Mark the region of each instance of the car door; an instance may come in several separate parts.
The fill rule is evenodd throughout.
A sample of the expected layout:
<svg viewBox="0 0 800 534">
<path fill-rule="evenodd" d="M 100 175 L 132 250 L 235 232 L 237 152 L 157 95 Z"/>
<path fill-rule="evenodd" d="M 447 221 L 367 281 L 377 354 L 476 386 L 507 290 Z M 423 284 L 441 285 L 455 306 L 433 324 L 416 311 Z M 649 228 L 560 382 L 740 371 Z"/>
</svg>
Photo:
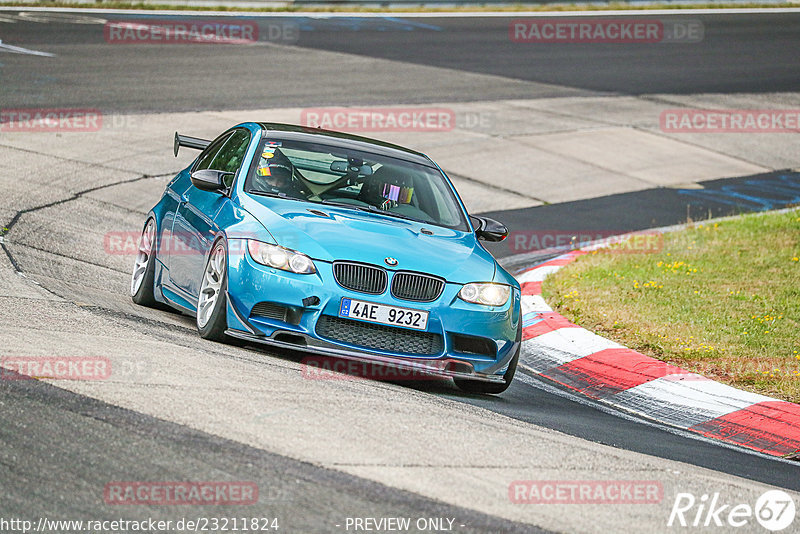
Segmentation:
<svg viewBox="0 0 800 534">
<path fill-rule="evenodd" d="M 161 280 L 163 295 L 176 303 L 185 306 L 192 307 L 186 299 L 186 295 L 176 293 L 177 289 L 172 279 L 173 266 L 176 272 L 182 268 L 182 256 L 187 253 L 188 237 L 185 232 L 185 224 L 179 223 L 176 227 L 175 222 L 180 207 L 186 199 L 185 194 L 192 186 L 190 176 L 193 171 L 199 168 L 207 168 L 221 148 L 234 132 L 228 131 L 211 142 L 207 148 L 202 151 L 192 166 L 181 171 L 167 187 L 167 193 L 170 198 L 170 209 L 166 211 L 162 222 L 163 244 L 159 257 L 165 268 L 165 274 Z"/>
<path fill-rule="evenodd" d="M 204 191 L 191 184 L 183 194 L 177 210 L 173 226 L 173 246 L 170 252 L 170 279 L 172 284 L 193 307 L 197 298 L 206 256 L 219 229 L 214 220 L 216 215 L 226 202 L 231 202 L 227 193 Z M 201 156 L 192 171 L 207 169 L 238 173 L 251 139 L 251 133 L 245 129 L 236 129 L 215 146 L 211 145 Z M 228 185 L 232 186 L 234 177 Z"/>
</svg>

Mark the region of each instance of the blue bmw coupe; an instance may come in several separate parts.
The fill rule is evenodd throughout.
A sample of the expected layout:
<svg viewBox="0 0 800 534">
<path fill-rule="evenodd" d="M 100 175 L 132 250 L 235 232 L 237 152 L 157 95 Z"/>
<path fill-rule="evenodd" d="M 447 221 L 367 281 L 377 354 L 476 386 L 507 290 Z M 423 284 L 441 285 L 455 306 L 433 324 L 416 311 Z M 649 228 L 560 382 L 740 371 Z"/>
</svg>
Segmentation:
<svg viewBox="0 0 800 534">
<path fill-rule="evenodd" d="M 306 351 L 327 357 L 364 362 L 453 379 L 460 388 L 471 393 L 501 393 L 512 383 L 520 351 L 522 327 L 519 284 L 479 242 L 504 240 L 509 230 L 495 220 L 468 215 L 449 178 L 431 159 L 420 153 L 391 144 L 352 135 L 292 125 L 248 122 L 231 128 L 212 141 L 175 134 L 175 155 L 181 146 L 201 151 L 198 157 L 172 180 L 145 220 L 129 290 L 136 304 L 156 307 L 165 305 L 195 317 L 200 336 L 220 342 L 230 338 Z"/>
</svg>

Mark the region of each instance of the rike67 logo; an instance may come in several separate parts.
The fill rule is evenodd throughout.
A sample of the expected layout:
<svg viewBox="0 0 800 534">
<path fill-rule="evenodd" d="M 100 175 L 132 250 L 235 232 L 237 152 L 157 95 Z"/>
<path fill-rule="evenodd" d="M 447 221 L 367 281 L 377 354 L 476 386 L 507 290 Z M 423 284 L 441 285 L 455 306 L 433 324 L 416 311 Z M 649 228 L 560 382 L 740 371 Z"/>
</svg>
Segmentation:
<svg viewBox="0 0 800 534">
<path fill-rule="evenodd" d="M 779 490 L 768 490 L 757 499 L 754 506 L 746 503 L 731 504 L 721 501 L 719 492 L 711 495 L 704 494 L 699 499 L 690 493 L 677 493 L 667 524 L 668 527 L 732 527 L 736 528 L 751 525 L 753 519 L 764 528 L 773 532 L 783 531 L 793 524 L 796 513 L 796 506 L 792 497 L 786 492 Z"/>
</svg>

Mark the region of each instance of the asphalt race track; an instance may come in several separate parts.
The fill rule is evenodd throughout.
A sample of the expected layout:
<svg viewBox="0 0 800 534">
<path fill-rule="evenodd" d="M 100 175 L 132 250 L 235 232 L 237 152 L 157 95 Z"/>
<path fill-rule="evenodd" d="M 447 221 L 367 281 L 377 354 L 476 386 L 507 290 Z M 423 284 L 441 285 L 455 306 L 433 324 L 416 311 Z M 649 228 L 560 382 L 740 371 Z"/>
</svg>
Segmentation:
<svg viewBox="0 0 800 534">
<path fill-rule="evenodd" d="M 721 492 L 745 502 L 772 486 L 800 492 L 800 465 L 705 440 L 611 411 L 543 383 L 521 370 L 509 391 L 497 397 L 471 396 L 441 382 L 383 383 L 360 380 L 324 383 L 300 379 L 300 355 L 209 343 L 196 336 L 193 319 L 133 306 L 126 292 L 130 256 L 112 256 L 97 247 L 107 231 L 137 228 L 169 179 L 188 159 L 173 160 L 169 136 L 208 119 L 220 124 L 242 111 L 319 106 L 373 106 L 454 103 L 470 106 L 502 101 L 616 98 L 668 106 L 687 95 L 711 93 L 732 101 L 741 93 L 775 108 L 800 86 L 800 13 L 689 16 L 703 25 L 704 39 L 700 43 L 527 45 L 508 40 L 509 17 L 407 18 L 254 17 L 265 39 L 253 46 L 175 46 L 144 44 L 108 46 L 102 20 L 124 20 L 127 16 L 0 12 L 0 109 L 91 108 L 128 120 L 129 127 L 86 139 L 47 134 L 21 139 L 0 131 L 4 168 L 0 182 L 9 194 L 0 206 L 4 236 L 0 288 L 2 355 L 95 351 L 147 369 L 105 384 L 67 384 L 11 379 L 0 382 L 0 518 L 163 518 L 227 516 L 280 516 L 283 532 L 344 532 L 346 517 L 455 518 L 454 532 L 664 531 L 676 492 Z M 742 173 L 701 180 L 703 195 L 693 185 L 645 186 L 551 202 L 533 190 L 463 176 L 464 187 L 482 187 L 480 195 L 509 195 L 521 202 L 517 208 L 498 200 L 480 210 L 507 223 L 512 231 L 538 228 L 631 230 L 663 226 L 695 218 L 782 207 L 800 202 L 791 188 L 744 197 L 745 188 L 781 177 L 800 189 L 799 160 L 787 148 L 770 164 L 741 157 Z M 655 509 L 509 506 L 508 483 L 528 479 L 662 479 L 665 501 Z M 104 485 L 115 480 L 249 480 L 259 485 L 259 504 L 243 512 L 219 507 L 110 506 L 101 499 Z M 512 268 L 524 265 L 505 242 L 488 248 Z M 437 148 L 438 138 L 405 134 L 416 149 Z M 286 35 L 268 37 L 275 27 L 288 28 Z M 524 264 L 544 259 L 531 252 Z M 168 113 L 187 122 L 173 125 Z"/>
<path fill-rule="evenodd" d="M 49 106 L 89 105 L 109 111 L 173 111 L 203 109 L 239 109 L 312 105 L 393 104 L 541 97 L 599 93 L 631 94 L 748 93 L 794 91 L 800 82 L 795 52 L 800 42 L 797 26 L 800 13 L 741 15 L 686 16 L 703 22 L 706 38 L 700 43 L 663 43 L 653 47 L 640 44 L 584 44 L 528 46 L 508 40 L 508 24 L 515 18 L 391 19 L 258 18 L 264 48 L 206 46 L 200 54 L 188 47 L 105 45 L 102 24 L 62 24 L 53 16 L 47 23 L 19 21 L 3 25 L 3 42 L 36 50 L 61 50 L 60 59 L 33 70 L 23 68 L 29 58 L 4 54 L 3 98 L 18 107 L 37 106 L 46 101 Z M 299 52 L 289 56 L 270 54 L 270 44 L 288 42 L 298 47 L 356 55 L 331 62 L 315 62 L 313 57 Z M 398 76 L 374 63 L 367 67 L 357 57 L 389 59 L 399 63 L 448 69 L 452 72 L 417 70 L 414 77 Z M 288 25 L 298 32 L 269 41 L 269 27 Z M 476 86 L 463 73 L 497 76 Z M 126 20 L 121 15 L 108 20 Z"/>
</svg>

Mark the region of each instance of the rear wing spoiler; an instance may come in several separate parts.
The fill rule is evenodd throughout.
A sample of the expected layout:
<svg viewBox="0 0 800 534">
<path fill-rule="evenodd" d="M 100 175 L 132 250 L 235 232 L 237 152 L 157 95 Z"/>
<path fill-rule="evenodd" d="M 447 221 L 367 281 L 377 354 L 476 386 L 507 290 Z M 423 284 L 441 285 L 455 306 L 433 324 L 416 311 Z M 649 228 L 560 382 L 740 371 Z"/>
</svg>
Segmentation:
<svg viewBox="0 0 800 534">
<path fill-rule="evenodd" d="M 175 132 L 174 145 L 174 155 L 177 157 L 180 147 L 184 147 L 199 150 L 204 150 L 209 145 L 211 141 L 199 138 L 192 137 L 178 134 L 178 132 Z"/>
</svg>

